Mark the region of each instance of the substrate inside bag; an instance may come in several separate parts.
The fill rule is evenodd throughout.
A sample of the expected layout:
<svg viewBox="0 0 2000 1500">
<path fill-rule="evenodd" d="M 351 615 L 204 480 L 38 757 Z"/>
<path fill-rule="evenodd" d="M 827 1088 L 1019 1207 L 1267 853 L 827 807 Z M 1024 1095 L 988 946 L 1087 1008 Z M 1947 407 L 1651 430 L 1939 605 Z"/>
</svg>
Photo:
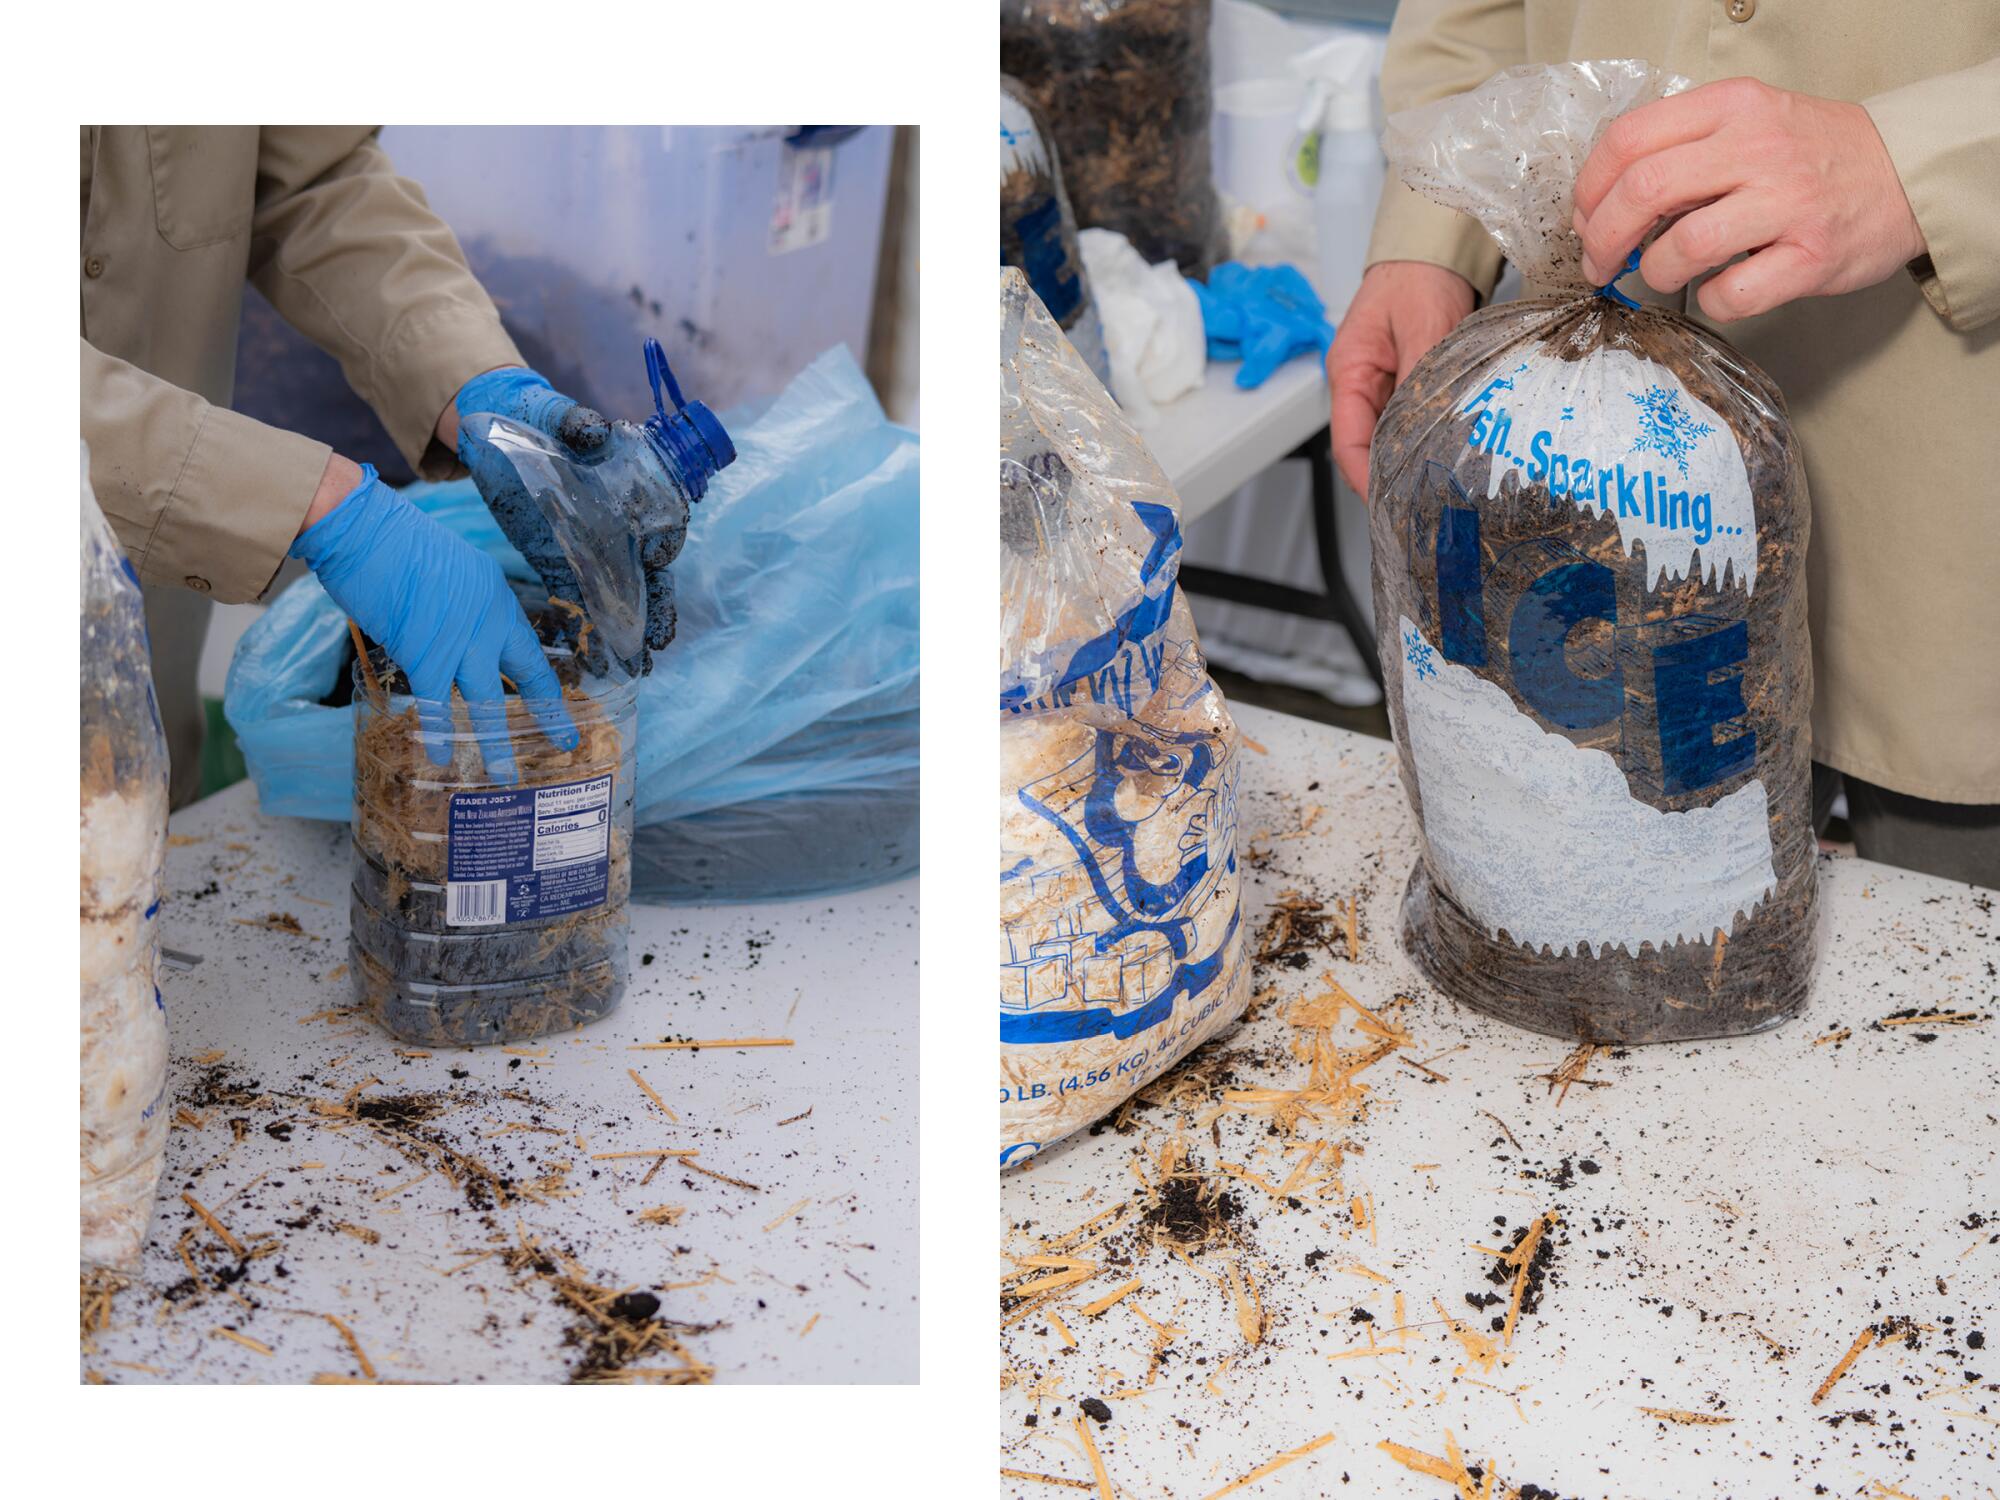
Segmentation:
<svg viewBox="0 0 2000 1500">
<path fill-rule="evenodd" d="M 1424 847 L 1404 903 L 1404 942 L 1423 971 L 1453 998 L 1536 1030 L 1594 1042 L 1645 1042 L 1757 1031 L 1778 1024 L 1804 1004 L 1815 954 L 1817 850 L 1810 819 L 1810 661 L 1803 562 L 1810 517 L 1800 459 L 1774 385 L 1716 335 L 1675 314 L 1586 295 L 1504 304 L 1473 316 L 1420 362 L 1389 404 L 1375 435 L 1371 481 L 1376 609 L 1392 724 Z"/>
<path fill-rule="evenodd" d="M 377 651 L 356 692 L 354 874 L 350 902 L 352 980 L 357 998 L 380 1024 L 403 1040 L 439 1045 L 475 1045 L 532 1038 L 584 1025 L 613 1011 L 625 987 L 631 860 L 633 694 L 629 684 L 587 693 L 566 655 L 554 662 L 567 681 L 563 698 L 578 731 L 578 745 L 565 752 L 546 740 L 526 703 L 510 694 L 504 708 L 517 779 L 497 784 L 486 772 L 474 734 L 455 732 L 448 765 L 438 766 L 427 756 L 417 706 L 405 696 L 396 669 Z M 518 912 L 521 887 L 512 881 L 486 882 L 499 906 L 472 914 L 450 868 L 454 798 L 593 786 L 608 778 L 603 794 L 603 886 L 575 910 Z"/>
</svg>

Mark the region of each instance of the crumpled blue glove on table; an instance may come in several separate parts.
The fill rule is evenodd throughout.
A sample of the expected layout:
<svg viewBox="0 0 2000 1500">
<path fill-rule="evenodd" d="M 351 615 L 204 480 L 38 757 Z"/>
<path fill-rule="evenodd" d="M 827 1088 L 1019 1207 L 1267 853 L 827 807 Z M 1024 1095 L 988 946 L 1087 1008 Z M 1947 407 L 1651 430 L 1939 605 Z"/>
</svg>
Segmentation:
<svg viewBox="0 0 2000 1500">
<path fill-rule="evenodd" d="M 363 467 L 361 483 L 295 541 L 290 552 L 309 566 L 329 596 L 403 669 L 419 707 L 422 739 L 431 762 L 443 766 L 452 760 L 453 732 L 449 705 L 454 684 L 464 698 L 488 774 L 500 784 L 515 780 L 515 764 L 509 748 L 501 673 L 511 679 L 545 734 L 561 750 L 573 749 L 579 740 L 557 679 L 497 560 L 431 519 L 381 481 L 372 465 Z"/>
<path fill-rule="evenodd" d="M 582 462 L 606 463 L 606 471 L 639 476 L 617 498 L 638 537 L 647 590 L 645 640 L 636 659 L 620 661 L 626 671 L 636 677 L 651 672 L 651 652 L 665 648 L 675 636 L 676 616 L 669 566 L 685 543 L 689 505 L 635 425 L 610 420 L 554 390 L 545 377 L 524 368 L 504 368 L 473 377 L 455 399 L 461 420 L 475 413 L 490 413 L 533 428 L 563 445 Z M 462 424 L 457 448 L 481 495 L 508 538 L 540 576 L 551 594 L 583 610 L 585 603 L 576 572 L 561 549 L 547 520 L 512 466 L 492 445 L 476 440 Z M 585 649 L 595 659 L 601 645 L 593 634 Z M 614 454 L 628 461 L 610 466 Z"/>
<path fill-rule="evenodd" d="M 1293 265 L 1250 267 L 1234 261 L 1215 266 L 1206 284 L 1190 281 L 1201 308 L 1210 360 L 1242 360 L 1234 384 L 1243 389 L 1256 389 L 1286 360 L 1314 351 L 1323 361 L 1336 332 L 1326 319 L 1324 305 L 1304 275 Z"/>
</svg>

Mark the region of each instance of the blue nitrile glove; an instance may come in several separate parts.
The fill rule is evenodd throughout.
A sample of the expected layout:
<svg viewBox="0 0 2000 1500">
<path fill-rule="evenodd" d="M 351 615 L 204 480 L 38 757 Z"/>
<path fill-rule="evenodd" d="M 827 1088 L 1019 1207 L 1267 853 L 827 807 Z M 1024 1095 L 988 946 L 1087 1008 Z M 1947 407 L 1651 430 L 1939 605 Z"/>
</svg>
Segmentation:
<svg viewBox="0 0 2000 1500">
<path fill-rule="evenodd" d="M 489 777 L 502 784 L 515 780 L 515 768 L 508 742 L 501 673 L 511 678 L 548 739 L 562 751 L 575 748 L 579 736 L 561 698 L 561 687 L 497 560 L 440 525 L 380 481 L 373 466 L 363 466 L 361 483 L 295 541 L 290 552 L 310 566 L 327 593 L 402 669 L 419 704 L 423 743 L 433 764 L 449 764 L 452 748 L 449 702 L 454 684 L 463 695 Z"/>
<path fill-rule="evenodd" d="M 528 369 L 509 368 L 488 372 L 468 381 L 455 400 L 461 418 L 483 411 L 538 429 L 585 462 L 600 461 L 620 452 L 631 461 L 618 469 L 644 477 L 619 499 L 638 538 L 647 588 L 645 641 L 637 659 L 620 662 L 632 676 L 651 672 L 651 652 L 665 648 L 674 637 L 676 620 L 669 566 L 685 543 L 689 507 L 637 426 L 610 420 L 554 390 L 545 378 Z M 462 425 L 457 449 L 501 529 L 543 580 L 552 595 L 584 608 L 578 579 L 540 509 L 506 459 L 488 444 L 475 440 Z M 601 666 L 601 641 L 594 633 L 585 648 L 593 667 Z M 573 642 L 577 637 L 577 622 L 568 625 Z"/>
<path fill-rule="evenodd" d="M 1215 266 L 1206 284 L 1190 282 L 1200 303 L 1210 360 L 1242 359 L 1234 384 L 1248 390 L 1261 385 L 1282 362 L 1315 350 L 1322 360 L 1333 342 L 1334 328 L 1326 320 L 1324 305 L 1302 273 L 1289 264 L 1251 268 L 1235 261 Z"/>
</svg>

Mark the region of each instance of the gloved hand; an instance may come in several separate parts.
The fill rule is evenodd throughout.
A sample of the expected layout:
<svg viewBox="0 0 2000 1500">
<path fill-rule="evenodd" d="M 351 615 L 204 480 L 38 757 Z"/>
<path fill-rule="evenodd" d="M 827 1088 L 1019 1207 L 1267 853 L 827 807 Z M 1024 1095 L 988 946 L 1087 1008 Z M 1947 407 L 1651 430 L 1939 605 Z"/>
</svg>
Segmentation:
<svg viewBox="0 0 2000 1500">
<path fill-rule="evenodd" d="M 327 593 L 402 668 L 419 703 L 421 736 L 433 764 L 449 764 L 452 751 L 451 693 L 455 684 L 463 695 L 488 773 L 497 783 L 515 780 L 515 765 L 508 743 L 501 673 L 511 678 L 544 733 L 559 750 L 574 749 L 579 738 L 545 654 L 494 558 L 449 531 L 381 482 L 373 466 L 362 466 L 362 481 L 328 513 L 301 533 L 290 550 L 315 573 Z"/>
<path fill-rule="evenodd" d="M 1314 351 L 1323 359 L 1334 338 L 1334 330 L 1324 317 L 1325 307 L 1303 274 L 1290 264 L 1252 268 L 1233 261 L 1216 266 L 1206 284 L 1190 282 L 1201 305 L 1209 357 L 1213 360 L 1242 359 L 1234 384 L 1249 390 L 1261 385 L 1279 365 L 1296 356 Z"/>
<path fill-rule="evenodd" d="M 580 461 L 606 464 L 606 473 L 622 476 L 623 492 L 615 495 L 639 539 L 647 590 L 645 638 L 637 659 L 620 662 L 634 676 L 651 672 L 651 651 L 663 649 L 674 637 L 676 622 L 670 566 L 685 542 L 689 507 L 637 426 L 613 421 L 555 391 L 544 377 L 528 369 L 510 368 L 488 372 L 468 381 L 455 399 L 461 422 L 458 450 L 481 495 L 508 538 L 541 577 L 552 596 L 584 609 L 579 581 L 542 512 L 510 464 L 492 445 L 475 440 L 462 421 L 472 413 L 487 412 L 534 428 L 568 448 Z M 584 649 L 592 668 L 602 667 L 600 640 L 594 632 Z M 571 623 L 571 639 L 577 640 L 577 623 Z"/>
</svg>

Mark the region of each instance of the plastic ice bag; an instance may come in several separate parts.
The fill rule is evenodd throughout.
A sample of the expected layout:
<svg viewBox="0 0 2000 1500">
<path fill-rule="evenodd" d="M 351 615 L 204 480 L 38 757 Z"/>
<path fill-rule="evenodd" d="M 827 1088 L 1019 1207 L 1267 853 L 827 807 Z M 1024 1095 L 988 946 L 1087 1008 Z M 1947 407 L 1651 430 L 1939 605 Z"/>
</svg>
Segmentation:
<svg viewBox="0 0 2000 1500">
<path fill-rule="evenodd" d="M 1781 1023 L 1805 1002 L 1815 955 L 1816 881 L 1810 791 L 1811 668 L 1803 566 L 1810 519 L 1800 455 L 1774 384 L 1716 334 L 1670 311 L 1630 305 L 1582 286 L 1570 205 L 1575 171 L 1615 114 L 1680 85 L 1640 62 L 1509 69 L 1478 90 L 1394 117 L 1385 143 L 1394 167 L 1441 201 L 1474 211 L 1532 278 L 1571 292 L 1485 308 L 1428 353 L 1393 396 L 1374 434 L 1370 486 L 1376 619 L 1392 724 L 1422 843 L 1402 911 L 1405 947 L 1435 984 L 1467 1005 L 1536 1030 L 1597 1043 L 1670 1040 L 1758 1031 Z"/>
<path fill-rule="evenodd" d="M 680 634 L 640 685 L 633 889 L 640 900 L 742 900 L 823 892 L 875 883 L 914 870 L 917 857 L 918 674 L 918 438 L 888 422 L 853 357 L 838 348 L 820 356 L 763 410 L 727 416 L 738 459 L 711 481 L 674 570 Z M 351 807 L 352 733 L 342 674 L 351 658 L 345 620 L 310 576 L 291 585 L 243 638 L 231 666 L 225 705 L 267 813 L 345 820 Z M 435 518 L 494 554 L 530 597 L 532 573 L 505 541 L 468 481 L 406 491 Z"/>
<path fill-rule="evenodd" d="M 1181 544 L 1175 494 L 1142 442 L 1014 268 L 1002 271 L 999 502 L 1001 557 L 999 958 L 1001 1166 L 1012 1164 L 1100 1117 L 1237 1018 L 1247 1003 L 1250 963 L 1241 916 L 1235 802 L 1239 734 L 1209 674 L 1177 579 Z"/>
<path fill-rule="evenodd" d="M 157 981 L 161 887 L 168 813 L 167 750 L 153 691 L 140 585 L 93 496 L 87 444 L 81 454 L 80 780 L 81 1260 L 88 1264 L 128 1268 L 136 1261 L 149 1223 L 166 1140 L 167 1029 Z"/>
</svg>

